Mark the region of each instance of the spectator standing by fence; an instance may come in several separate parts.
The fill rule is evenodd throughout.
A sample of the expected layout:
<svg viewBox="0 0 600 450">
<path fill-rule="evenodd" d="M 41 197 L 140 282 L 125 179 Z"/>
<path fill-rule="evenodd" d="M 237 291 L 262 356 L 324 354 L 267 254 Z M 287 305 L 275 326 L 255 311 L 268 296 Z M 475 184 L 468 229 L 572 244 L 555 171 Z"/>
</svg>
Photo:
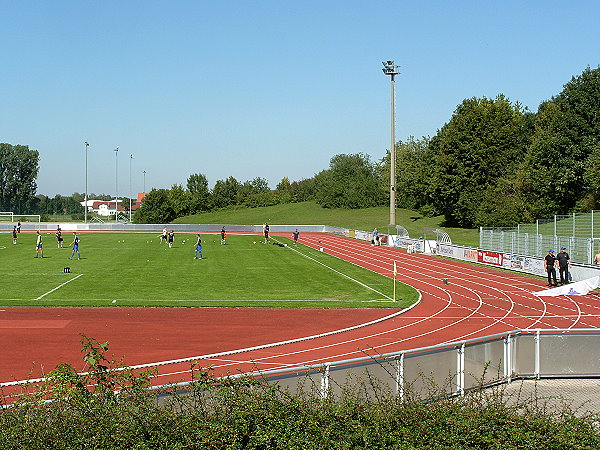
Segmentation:
<svg viewBox="0 0 600 450">
<path fill-rule="evenodd" d="M 569 271 L 571 264 L 570 258 L 568 253 L 566 252 L 566 248 L 562 247 L 560 251 L 556 257 L 559 263 L 559 267 L 560 283 L 563 285 L 569 283 L 570 280 Z"/>
<path fill-rule="evenodd" d="M 373 236 L 372 245 L 374 246 L 378 246 L 379 244 L 379 233 L 377 228 L 375 228 L 373 232 Z"/>
<path fill-rule="evenodd" d="M 550 249 L 548 253 L 544 259 L 544 268 L 547 273 L 548 281 L 548 287 L 557 286 L 556 266 L 557 262 L 556 256 L 554 254 L 554 250 Z"/>
</svg>

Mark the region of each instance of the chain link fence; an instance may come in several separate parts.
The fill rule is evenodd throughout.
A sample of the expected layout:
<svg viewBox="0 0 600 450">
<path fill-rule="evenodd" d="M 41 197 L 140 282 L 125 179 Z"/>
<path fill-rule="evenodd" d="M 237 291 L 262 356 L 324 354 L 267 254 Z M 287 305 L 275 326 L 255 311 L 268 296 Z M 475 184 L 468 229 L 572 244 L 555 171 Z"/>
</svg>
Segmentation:
<svg viewBox="0 0 600 450">
<path fill-rule="evenodd" d="M 480 247 L 483 249 L 521 255 L 543 257 L 552 248 L 556 253 L 564 246 L 572 261 L 585 264 L 592 264 L 596 254 L 600 253 L 600 238 L 587 238 L 570 236 L 550 235 L 514 231 L 514 228 L 482 228 L 480 230 Z"/>
</svg>

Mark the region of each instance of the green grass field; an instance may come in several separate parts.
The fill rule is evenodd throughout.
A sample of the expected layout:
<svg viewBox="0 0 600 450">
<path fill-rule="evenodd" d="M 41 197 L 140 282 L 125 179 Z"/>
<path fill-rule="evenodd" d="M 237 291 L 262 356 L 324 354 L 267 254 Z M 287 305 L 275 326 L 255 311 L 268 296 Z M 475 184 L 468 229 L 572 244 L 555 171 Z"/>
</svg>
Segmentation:
<svg viewBox="0 0 600 450">
<path fill-rule="evenodd" d="M 0 304 L 10 306 L 158 306 L 348 307 L 405 307 L 417 301 L 418 293 L 408 286 L 397 283 L 397 302 L 393 302 L 393 281 L 388 278 L 302 245 L 285 247 L 261 244 L 259 237 L 229 234 L 226 245 L 220 245 L 220 235 L 202 234 L 204 260 L 194 260 L 195 234 L 176 234 L 173 249 L 160 242 L 157 233 L 80 233 L 81 260 L 69 260 L 71 248 L 58 249 L 54 234 L 44 235 L 44 258 L 35 259 L 35 235 L 20 234 L 17 245 L 13 245 L 11 236 L 5 233 L 0 240 Z M 65 247 L 72 241 L 72 234 L 65 233 Z M 65 266 L 71 267 L 71 273 L 62 273 Z M 288 238 L 278 238 L 283 243 L 292 243 Z"/>
<path fill-rule="evenodd" d="M 272 224 L 327 225 L 369 231 L 377 227 L 383 233 L 388 233 L 387 224 L 389 224 L 389 207 L 377 207 L 353 210 L 343 209 L 329 209 L 323 208 L 313 202 L 303 202 L 277 205 L 268 207 L 224 209 L 176 219 L 173 223 L 212 224 L 261 224 L 267 221 Z M 430 217 L 424 217 L 418 212 L 406 209 L 396 209 L 396 223 L 405 227 L 408 231 L 411 237 L 425 236 L 429 238 L 434 238 L 433 233 L 424 231 L 425 228 L 442 228 L 449 234 L 453 242 L 457 244 L 473 246 L 479 246 L 479 230 L 447 227 L 443 225 L 444 216 Z"/>
</svg>

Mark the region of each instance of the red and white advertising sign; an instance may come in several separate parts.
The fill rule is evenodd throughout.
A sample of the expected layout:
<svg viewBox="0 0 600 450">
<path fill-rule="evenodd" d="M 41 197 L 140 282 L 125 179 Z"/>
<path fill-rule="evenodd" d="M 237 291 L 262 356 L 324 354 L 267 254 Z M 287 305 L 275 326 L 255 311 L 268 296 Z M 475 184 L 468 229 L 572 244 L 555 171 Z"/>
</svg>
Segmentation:
<svg viewBox="0 0 600 450">
<path fill-rule="evenodd" d="M 495 265 L 496 266 L 503 266 L 503 253 L 494 252 L 482 250 L 478 250 L 477 259 L 479 263 Z"/>
</svg>

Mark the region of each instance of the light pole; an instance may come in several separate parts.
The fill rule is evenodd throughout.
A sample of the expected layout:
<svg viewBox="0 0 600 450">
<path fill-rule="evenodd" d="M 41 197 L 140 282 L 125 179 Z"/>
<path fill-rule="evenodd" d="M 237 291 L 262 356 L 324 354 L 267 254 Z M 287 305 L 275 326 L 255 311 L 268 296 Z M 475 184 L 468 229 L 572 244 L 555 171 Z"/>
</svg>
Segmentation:
<svg viewBox="0 0 600 450">
<path fill-rule="evenodd" d="M 117 146 L 114 151 L 115 151 L 116 161 L 116 188 L 115 207 L 115 222 L 118 222 L 118 155 L 119 147 Z"/>
<path fill-rule="evenodd" d="M 132 206 L 132 198 L 131 200 L 132 192 L 132 162 L 133 156 L 134 155 L 130 154 L 130 160 L 129 169 L 130 181 L 129 185 L 130 189 L 129 202 L 129 221 L 131 224 L 132 220 L 132 214 L 131 210 Z"/>
<path fill-rule="evenodd" d="M 146 190 L 146 173 L 147 173 L 144 169 L 143 174 L 143 191 L 145 194 Z"/>
<path fill-rule="evenodd" d="M 395 75 L 400 73 L 396 70 L 400 67 L 395 65 L 393 60 L 382 61 L 384 67 L 382 70 L 385 74 L 391 76 L 391 135 L 390 158 L 390 225 L 396 225 L 396 211 L 395 213 L 396 195 L 395 187 L 396 181 L 396 169 L 395 132 Z"/>
<path fill-rule="evenodd" d="M 86 140 L 84 143 L 85 147 L 85 194 L 84 198 L 85 202 L 84 213 L 84 223 L 88 224 L 87 223 L 88 203 L 88 150 L 89 144 Z"/>
</svg>

